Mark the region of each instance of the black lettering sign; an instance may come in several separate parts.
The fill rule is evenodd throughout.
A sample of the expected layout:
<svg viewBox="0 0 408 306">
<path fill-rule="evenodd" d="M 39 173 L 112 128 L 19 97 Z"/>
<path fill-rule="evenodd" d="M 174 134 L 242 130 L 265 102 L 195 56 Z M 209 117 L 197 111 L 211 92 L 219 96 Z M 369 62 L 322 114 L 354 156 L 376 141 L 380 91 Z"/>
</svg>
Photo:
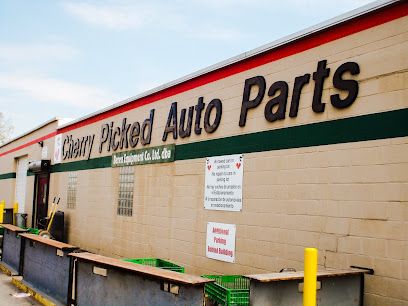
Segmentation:
<svg viewBox="0 0 408 306">
<path fill-rule="evenodd" d="M 266 84 L 265 79 L 261 76 L 258 76 L 245 80 L 245 82 L 242 102 L 239 122 L 239 126 L 245 126 L 246 123 L 247 113 L 249 109 L 257 107 L 261 102 L 265 93 Z M 258 91 L 255 98 L 250 100 L 251 91 L 254 86 L 258 87 Z"/>
<path fill-rule="evenodd" d="M 356 75 L 360 73 L 360 69 L 358 64 L 354 62 L 346 62 L 337 68 L 334 74 L 333 79 L 333 86 L 337 89 L 348 91 L 348 96 L 344 99 L 340 98 L 339 94 L 335 94 L 330 97 L 331 101 L 331 104 L 335 107 L 340 109 L 345 108 L 349 106 L 356 100 L 358 93 L 358 82 L 355 80 L 344 80 L 343 76 L 347 71 L 352 75 Z"/>
<path fill-rule="evenodd" d="M 220 123 L 222 114 L 222 105 L 221 100 L 217 99 L 213 99 L 208 105 L 205 112 L 204 121 L 204 127 L 206 132 L 209 133 L 213 133 L 218 127 Z M 211 113 L 214 108 L 216 113 L 214 121 L 211 125 L 210 123 L 210 119 Z"/>
<path fill-rule="evenodd" d="M 288 84 L 283 81 L 279 81 L 272 84 L 268 91 L 268 96 L 272 97 L 274 97 L 266 104 L 264 112 L 265 119 L 270 122 L 275 122 L 273 121 L 284 119 L 285 117 L 287 100 L 288 96 Z M 279 90 L 279 94 L 275 98 L 274 96 Z M 274 112 L 273 108 L 277 105 L 277 109 Z"/>
<path fill-rule="evenodd" d="M 323 89 L 324 82 L 325 78 L 329 77 L 330 69 L 325 67 L 327 62 L 328 61 L 324 60 L 318 62 L 318 66 L 316 72 L 313 73 L 313 80 L 315 81 L 315 85 L 313 97 L 312 108 L 314 112 L 319 113 L 324 112 L 325 107 L 325 103 L 321 101 Z"/>
</svg>

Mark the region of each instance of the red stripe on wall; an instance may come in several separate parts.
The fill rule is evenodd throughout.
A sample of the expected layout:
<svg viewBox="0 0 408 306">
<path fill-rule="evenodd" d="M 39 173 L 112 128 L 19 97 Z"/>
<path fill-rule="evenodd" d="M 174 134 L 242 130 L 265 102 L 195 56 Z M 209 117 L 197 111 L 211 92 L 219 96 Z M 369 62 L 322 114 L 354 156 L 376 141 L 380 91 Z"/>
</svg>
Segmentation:
<svg viewBox="0 0 408 306">
<path fill-rule="evenodd" d="M 408 1 L 402 1 L 397 3 L 359 17 L 350 20 L 313 34 L 247 59 L 238 62 L 222 68 L 218 69 L 163 90 L 107 111 L 60 129 L 56 132 L 49 134 L 25 144 L 0 154 L 0 157 L 56 135 L 80 128 L 122 113 L 172 96 L 222 79 L 247 70 L 302 52 L 339 39 L 408 15 Z"/>
<path fill-rule="evenodd" d="M 33 140 L 29 142 L 12 149 L 9 150 L 2 153 L 0 153 L 0 157 L 13 152 L 17 151 L 21 149 L 29 146 L 33 144 L 35 144 L 39 142 L 55 136 L 57 134 L 56 130 L 55 132 L 50 133 L 39 138 Z"/>
</svg>

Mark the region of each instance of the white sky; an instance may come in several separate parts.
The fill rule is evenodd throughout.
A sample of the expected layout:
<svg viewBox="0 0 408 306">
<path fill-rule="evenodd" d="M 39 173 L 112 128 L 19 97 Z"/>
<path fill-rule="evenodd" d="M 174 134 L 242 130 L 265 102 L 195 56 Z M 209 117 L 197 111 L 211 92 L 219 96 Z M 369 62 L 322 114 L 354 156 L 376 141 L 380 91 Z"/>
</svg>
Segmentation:
<svg viewBox="0 0 408 306">
<path fill-rule="evenodd" d="M 77 118 L 198 70 L 331 18 L 371 2 L 363 0 L 289 0 L 283 1 L 249 0 L 206 0 L 138 1 L 123 0 L 111 1 L 1 0 L 0 5 L 0 109 L 14 126 L 13 138 L 53 117 Z"/>
</svg>

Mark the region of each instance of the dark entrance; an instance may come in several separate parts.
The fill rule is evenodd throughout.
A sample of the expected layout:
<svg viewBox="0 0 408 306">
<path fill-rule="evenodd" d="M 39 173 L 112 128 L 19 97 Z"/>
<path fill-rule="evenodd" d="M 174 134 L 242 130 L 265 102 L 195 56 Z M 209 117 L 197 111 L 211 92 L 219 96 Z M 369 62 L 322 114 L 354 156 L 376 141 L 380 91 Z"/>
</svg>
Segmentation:
<svg viewBox="0 0 408 306">
<path fill-rule="evenodd" d="M 35 174 L 34 193 L 33 204 L 32 227 L 36 227 L 42 229 L 45 227 L 40 225 L 45 223 L 40 221 L 43 220 L 47 217 L 48 213 L 49 186 L 50 176 L 50 160 L 42 160 L 40 161 L 34 161 L 29 163 L 29 170 Z"/>
<path fill-rule="evenodd" d="M 40 221 L 43 220 L 47 217 L 48 213 L 48 207 L 49 185 L 49 173 L 35 174 L 35 195 L 33 212 L 33 223 L 34 227 L 42 228 L 44 227 L 40 225 L 45 223 Z"/>
</svg>

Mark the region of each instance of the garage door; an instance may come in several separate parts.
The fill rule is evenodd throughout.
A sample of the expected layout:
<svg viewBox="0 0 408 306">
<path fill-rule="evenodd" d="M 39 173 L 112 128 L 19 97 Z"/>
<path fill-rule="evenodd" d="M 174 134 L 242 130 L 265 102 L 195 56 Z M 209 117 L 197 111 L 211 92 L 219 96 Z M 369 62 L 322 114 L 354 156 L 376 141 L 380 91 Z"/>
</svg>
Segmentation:
<svg viewBox="0 0 408 306">
<path fill-rule="evenodd" d="M 19 213 L 24 213 L 25 209 L 25 199 L 26 193 L 27 177 L 28 163 L 28 159 L 27 157 L 17 158 L 16 180 L 15 199 L 18 202 L 19 206 Z"/>
</svg>

